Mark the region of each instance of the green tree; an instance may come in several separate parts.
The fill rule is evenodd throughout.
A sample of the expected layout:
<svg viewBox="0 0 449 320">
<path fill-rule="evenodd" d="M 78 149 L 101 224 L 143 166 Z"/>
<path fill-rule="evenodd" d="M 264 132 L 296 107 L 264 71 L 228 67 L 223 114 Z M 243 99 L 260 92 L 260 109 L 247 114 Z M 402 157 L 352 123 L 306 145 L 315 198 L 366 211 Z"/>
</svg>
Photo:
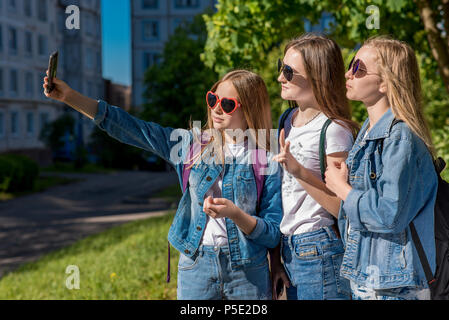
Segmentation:
<svg viewBox="0 0 449 320">
<path fill-rule="evenodd" d="M 188 128 L 191 120 L 200 120 L 204 122 L 206 113 L 205 94 L 217 79 L 217 74 L 212 68 L 206 67 L 199 57 L 204 49 L 207 36 L 207 31 L 202 15 L 197 15 L 191 23 L 185 23 L 176 29 L 165 45 L 161 63 L 152 65 L 146 72 L 144 81 L 146 88 L 145 96 L 148 100 L 141 115 L 143 119 L 150 121 L 156 121 L 162 125 L 180 128 Z M 210 12 L 204 15 L 209 16 Z"/>
<path fill-rule="evenodd" d="M 242 67 L 249 68 L 263 76 L 268 85 L 273 108 L 273 119 L 275 123 L 279 115 L 286 107 L 279 96 L 280 87 L 276 82 L 277 72 L 275 65 L 278 57 L 282 56 L 282 49 L 288 40 L 304 32 L 304 21 L 308 20 L 313 24 L 317 23 L 324 12 L 332 14 L 334 20 L 326 31 L 341 46 L 345 62 L 348 63 L 356 48 L 372 35 L 387 34 L 410 44 L 416 52 L 420 63 L 425 111 L 431 127 L 435 144 L 439 155 L 449 163 L 449 145 L 448 141 L 449 123 L 449 50 L 448 46 L 449 24 L 449 0 L 438 1 L 434 0 L 346 0 L 337 1 L 329 0 L 219 0 L 217 6 L 218 11 L 212 16 L 204 16 L 208 32 L 208 37 L 202 58 L 207 67 L 213 68 L 221 75 L 233 68 Z M 366 109 L 359 102 L 351 102 L 353 109 L 353 118 L 360 122 L 366 118 Z M 367 28 L 375 15 L 375 11 L 371 11 L 371 5 L 377 6 L 379 15 L 379 29 Z M 449 177 L 448 169 L 445 176 Z"/>
<path fill-rule="evenodd" d="M 75 129 L 75 120 L 73 116 L 69 113 L 64 113 L 63 115 L 54 121 L 46 124 L 42 129 L 40 133 L 40 140 L 42 141 L 50 148 L 54 151 L 60 149 L 64 146 L 64 142 L 62 138 L 67 132 L 74 137 Z"/>
</svg>

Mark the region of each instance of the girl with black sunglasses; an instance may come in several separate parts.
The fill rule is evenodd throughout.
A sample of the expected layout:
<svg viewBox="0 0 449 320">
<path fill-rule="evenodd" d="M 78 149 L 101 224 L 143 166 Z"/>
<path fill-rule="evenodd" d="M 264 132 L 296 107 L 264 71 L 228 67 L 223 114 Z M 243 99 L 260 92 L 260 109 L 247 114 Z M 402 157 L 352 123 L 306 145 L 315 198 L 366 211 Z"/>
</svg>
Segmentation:
<svg viewBox="0 0 449 320">
<path fill-rule="evenodd" d="M 287 299 L 310 300 L 335 299 L 350 299 L 349 282 L 340 276 L 339 271 L 344 251 L 335 220 L 338 214 L 340 200 L 326 188 L 322 175 L 326 162 L 345 160 L 352 145 L 357 126 L 351 119 L 350 109 L 344 91 L 344 67 L 340 49 L 334 41 L 324 36 L 309 34 L 305 34 L 288 43 L 284 51 L 284 58 L 278 61 L 279 81 L 282 88 L 281 94 L 282 98 L 289 101 L 290 107 L 280 120 L 280 152 L 274 159 L 282 164 L 284 169 L 282 184 L 282 200 L 284 213 L 280 228 L 282 234 L 280 246 L 271 252 L 272 282 L 274 288 L 283 282 L 287 288 Z M 273 299 L 278 298 L 278 292 L 273 291 Z M 285 270 L 281 264 L 281 256 Z"/>
</svg>

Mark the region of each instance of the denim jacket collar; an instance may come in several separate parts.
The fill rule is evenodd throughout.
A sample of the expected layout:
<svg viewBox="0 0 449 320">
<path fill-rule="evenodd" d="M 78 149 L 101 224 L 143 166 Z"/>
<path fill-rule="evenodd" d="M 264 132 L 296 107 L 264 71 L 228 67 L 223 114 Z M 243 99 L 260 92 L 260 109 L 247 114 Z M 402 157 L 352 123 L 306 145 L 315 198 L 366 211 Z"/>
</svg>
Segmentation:
<svg viewBox="0 0 449 320">
<path fill-rule="evenodd" d="M 373 140 L 385 138 L 389 136 L 391 127 L 395 117 L 390 107 L 382 116 L 369 132 L 366 138 L 366 140 Z M 364 134 L 369 124 L 369 120 L 367 118 L 367 120 L 364 124 L 362 130 L 362 137 Z"/>
</svg>

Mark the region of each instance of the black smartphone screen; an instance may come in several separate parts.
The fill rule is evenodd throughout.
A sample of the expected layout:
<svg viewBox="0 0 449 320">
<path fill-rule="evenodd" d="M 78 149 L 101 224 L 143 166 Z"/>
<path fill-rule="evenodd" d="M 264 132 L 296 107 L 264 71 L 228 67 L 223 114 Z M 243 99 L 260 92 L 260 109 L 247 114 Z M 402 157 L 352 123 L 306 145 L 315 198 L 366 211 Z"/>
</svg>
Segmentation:
<svg viewBox="0 0 449 320">
<path fill-rule="evenodd" d="M 50 93 L 53 89 L 54 87 L 53 80 L 56 76 L 58 61 L 58 51 L 57 51 L 50 55 L 48 69 L 49 73 L 48 78 L 48 82 L 47 93 Z"/>
</svg>

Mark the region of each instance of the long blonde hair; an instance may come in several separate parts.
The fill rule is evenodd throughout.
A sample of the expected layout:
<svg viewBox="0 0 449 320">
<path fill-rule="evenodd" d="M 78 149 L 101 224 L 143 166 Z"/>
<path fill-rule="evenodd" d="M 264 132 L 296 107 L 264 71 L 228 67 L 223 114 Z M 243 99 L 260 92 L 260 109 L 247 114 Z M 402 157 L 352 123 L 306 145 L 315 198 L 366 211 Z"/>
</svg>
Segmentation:
<svg viewBox="0 0 449 320">
<path fill-rule="evenodd" d="M 396 119 L 404 121 L 408 126 L 417 136 L 423 140 L 433 157 L 435 156 L 435 149 L 433 144 L 429 127 L 423 113 L 422 96 L 422 91 L 418 63 L 414 51 L 407 43 L 384 36 L 375 36 L 367 40 L 363 46 L 371 47 L 376 51 L 378 71 L 382 79 L 386 83 L 388 103 Z"/>
<path fill-rule="evenodd" d="M 256 73 L 246 70 L 239 69 L 229 72 L 212 86 L 211 91 L 215 92 L 220 84 L 226 81 L 230 81 L 235 88 L 238 94 L 238 100 L 241 105 L 244 117 L 250 130 L 251 139 L 254 139 L 256 146 L 261 149 L 270 150 L 270 131 L 272 128 L 271 109 L 268 92 L 264 80 Z M 213 135 L 208 141 L 204 142 L 194 134 L 194 138 L 199 142 L 202 147 L 200 152 L 194 156 L 192 166 L 195 164 L 207 146 L 213 144 L 214 151 L 218 151 L 218 161 L 224 164 L 224 159 L 222 147 L 224 144 L 224 132 L 221 132 L 221 141 L 217 141 Z M 202 130 L 214 129 L 210 109 L 207 105 L 207 121 Z M 265 137 L 257 137 L 259 129 L 265 129 Z"/>
<path fill-rule="evenodd" d="M 323 35 L 311 33 L 306 33 L 288 42 L 284 50 L 284 56 L 290 48 L 300 53 L 304 63 L 306 74 L 311 84 L 313 92 L 322 112 L 329 118 L 333 120 L 338 120 L 356 136 L 360 125 L 351 119 L 351 109 L 346 94 L 345 68 L 340 48 L 335 41 Z M 291 107 L 297 106 L 297 102 L 289 101 Z"/>
</svg>

